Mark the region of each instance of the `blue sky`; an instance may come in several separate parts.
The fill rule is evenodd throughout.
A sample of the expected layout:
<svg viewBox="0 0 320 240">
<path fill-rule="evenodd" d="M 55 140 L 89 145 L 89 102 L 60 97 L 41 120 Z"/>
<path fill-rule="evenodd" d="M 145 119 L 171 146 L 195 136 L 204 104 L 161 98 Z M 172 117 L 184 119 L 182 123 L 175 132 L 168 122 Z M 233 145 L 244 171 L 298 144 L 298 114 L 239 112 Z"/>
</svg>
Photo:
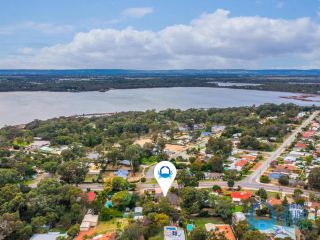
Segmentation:
<svg viewBox="0 0 320 240">
<path fill-rule="evenodd" d="M 186 68 L 320 68 L 319 44 L 320 40 L 320 0 L 200 0 L 139 0 L 30 0 L 26 1 L 16 0 L 0 0 L 0 68 L 118 68 L 161 69 Z"/>
</svg>

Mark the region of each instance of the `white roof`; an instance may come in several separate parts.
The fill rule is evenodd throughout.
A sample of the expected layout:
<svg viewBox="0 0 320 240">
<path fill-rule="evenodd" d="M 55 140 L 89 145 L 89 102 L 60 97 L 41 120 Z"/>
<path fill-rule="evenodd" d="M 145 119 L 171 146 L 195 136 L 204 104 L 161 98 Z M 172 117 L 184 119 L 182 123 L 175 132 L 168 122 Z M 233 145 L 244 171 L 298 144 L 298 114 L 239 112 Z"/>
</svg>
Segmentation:
<svg viewBox="0 0 320 240">
<path fill-rule="evenodd" d="M 210 223 L 206 223 L 208 224 L 205 224 L 206 231 L 211 232 L 209 231 L 214 231 L 216 229 L 215 224 Z"/>
<path fill-rule="evenodd" d="M 142 213 L 143 209 L 143 207 L 135 207 L 134 210 L 135 213 Z"/>
<path fill-rule="evenodd" d="M 50 232 L 46 234 L 35 234 L 29 239 L 32 240 L 55 240 L 59 237 L 62 237 L 67 235 L 65 234 L 61 234 L 58 232 Z"/>
<path fill-rule="evenodd" d="M 98 215 L 86 214 L 83 219 L 83 221 L 92 222 L 98 222 L 99 215 L 98 217 Z"/>
<path fill-rule="evenodd" d="M 89 229 L 91 226 L 90 222 L 82 222 L 80 226 L 80 229 L 86 228 L 84 229 Z"/>
<path fill-rule="evenodd" d="M 247 219 L 246 218 L 244 214 L 245 213 L 240 212 L 237 212 L 233 213 L 234 218 L 238 221 L 242 221 Z"/>
</svg>

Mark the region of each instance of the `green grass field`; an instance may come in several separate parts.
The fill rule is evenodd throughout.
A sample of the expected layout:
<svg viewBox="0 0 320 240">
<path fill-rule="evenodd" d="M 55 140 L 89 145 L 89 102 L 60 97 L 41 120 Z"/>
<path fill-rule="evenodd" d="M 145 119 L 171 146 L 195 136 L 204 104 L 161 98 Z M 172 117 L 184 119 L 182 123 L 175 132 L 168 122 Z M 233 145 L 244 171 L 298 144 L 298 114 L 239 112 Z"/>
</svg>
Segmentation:
<svg viewBox="0 0 320 240">
<path fill-rule="evenodd" d="M 99 222 L 99 223 L 96 228 L 95 233 L 102 234 L 110 232 L 115 232 L 117 229 L 117 224 L 119 221 L 119 225 L 120 229 L 124 229 L 128 224 L 128 219 L 124 218 L 118 218 L 107 221 L 103 221 Z"/>
<path fill-rule="evenodd" d="M 205 224 L 207 223 L 220 224 L 224 224 L 223 220 L 221 218 L 215 217 L 197 217 L 190 219 L 194 222 L 195 226 L 195 227 L 199 227 L 203 229 L 205 229 Z"/>
</svg>

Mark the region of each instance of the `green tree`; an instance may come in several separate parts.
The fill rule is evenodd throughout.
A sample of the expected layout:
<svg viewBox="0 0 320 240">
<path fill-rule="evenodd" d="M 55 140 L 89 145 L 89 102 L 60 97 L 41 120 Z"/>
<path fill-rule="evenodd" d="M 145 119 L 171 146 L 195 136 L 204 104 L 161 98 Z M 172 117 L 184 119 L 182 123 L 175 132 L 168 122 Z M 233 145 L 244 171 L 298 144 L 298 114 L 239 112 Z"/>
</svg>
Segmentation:
<svg viewBox="0 0 320 240">
<path fill-rule="evenodd" d="M 267 200 L 268 199 L 268 195 L 267 192 L 264 188 L 260 188 L 256 193 L 257 197 L 258 196 L 263 200 Z"/>
<path fill-rule="evenodd" d="M 128 184 L 126 180 L 121 177 L 113 177 L 111 183 L 111 190 L 115 192 L 120 191 L 126 190 L 128 188 Z"/>
<path fill-rule="evenodd" d="M 80 225 L 78 224 L 74 224 L 76 225 L 71 226 L 68 230 L 67 232 L 68 236 L 72 238 L 72 239 L 77 236 L 80 230 Z"/>
<path fill-rule="evenodd" d="M 199 227 L 197 227 L 193 229 L 191 233 L 191 240 L 206 240 L 206 238 L 207 232 L 203 229 Z"/>
<path fill-rule="evenodd" d="M 180 188 L 185 187 L 195 187 L 199 186 L 199 181 L 196 176 L 191 173 L 186 169 L 181 169 L 183 170 L 178 171 L 176 178 L 179 186 Z"/>
<path fill-rule="evenodd" d="M 218 185 L 213 185 L 212 188 L 213 191 L 218 192 L 222 192 L 222 190 L 220 186 Z"/>
<path fill-rule="evenodd" d="M 181 205 L 186 211 L 190 213 L 194 213 L 199 212 L 199 211 L 203 206 L 205 202 L 206 196 L 204 191 L 195 189 L 195 188 L 190 187 L 186 187 L 181 190 L 181 197 L 182 201 Z"/>
<path fill-rule="evenodd" d="M 50 162 L 45 162 L 42 166 L 45 171 L 50 173 L 54 174 L 57 170 L 59 163 L 54 161 L 48 161 Z"/>
<path fill-rule="evenodd" d="M 83 182 L 88 171 L 88 168 L 84 163 L 76 161 L 68 161 L 70 162 L 65 162 L 59 165 L 57 171 L 60 176 L 61 176 L 61 180 L 66 181 L 64 182 L 78 184 Z"/>
<path fill-rule="evenodd" d="M 211 170 L 214 172 L 222 173 L 224 169 L 223 164 L 224 160 L 221 155 L 215 155 L 209 159 L 209 165 L 211 166 Z"/>
<path fill-rule="evenodd" d="M 243 236 L 242 240 L 265 240 L 267 239 L 267 235 L 264 234 L 257 230 L 250 230 L 252 231 L 247 231 Z"/>
<path fill-rule="evenodd" d="M 125 152 L 125 156 L 126 158 L 131 160 L 132 162 L 133 171 L 135 172 L 139 171 L 140 164 L 142 159 L 144 155 L 144 151 L 143 150 L 140 146 L 141 145 L 132 145 L 128 147 L 127 148 Z"/>
<path fill-rule="evenodd" d="M 254 137 L 249 135 L 245 135 L 240 138 L 239 148 L 244 149 L 261 150 L 262 150 L 261 147 L 260 142 Z"/>
<path fill-rule="evenodd" d="M 289 176 L 285 175 L 283 175 L 279 177 L 278 181 L 280 185 L 287 186 L 289 185 Z"/>
<path fill-rule="evenodd" d="M 123 240 L 134 240 L 141 239 L 139 238 L 143 235 L 143 231 L 142 229 L 138 224 L 134 223 L 129 225 L 125 228 L 125 229 L 120 239 Z"/>
<path fill-rule="evenodd" d="M 263 183 L 269 183 L 270 181 L 269 177 L 265 175 L 262 175 L 260 178 L 260 182 Z"/>
<path fill-rule="evenodd" d="M 232 143 L 229 139 L 222 137 L 210 137 L 206 146 L 206 153 L 211 153 L 228 156 L 229 155 L 231 154 L 232 150 Z"/>
<path fill-rule="evenodd" d="M 316 167 L 318 168 L 313 168 L 310 173 L 308 179 L 308 183 L 309 187 L 313 188 L 314 189 L 320 189 L 320 167 Z"/>
<path fill-rule="evenodd" d="M 128 206 L 130 203 L 132 196 L 126 189 L 125 191 L 121 191 L 116 193 L 112 196 L 112 200 L 113 206 L 118 208 L 122 209 Z"/>
<path fill-rule="evenodd" d="M 168 225 L 170 220 L 168 215 L 167 215 L 163 213 L 149 213 L 148 215 L 148 219 L 149 219 L 154 223 L 158 226 L 156 227 L 162 227 Z"/>
<path fill-rule="evenodd" d="M 235 181 L 233 179 L 229 179 L 227 182 L 228 187 L 231 188 L 235 185 Z"/>
<path fill-rule="evenodd" d="M 237 239 L 242 239 L 244 235 L 248 230 L 249 232 L 250 227 L 248 223 L 245 221 L 241 221 L 237 223 L 234 227 L 235 232 L 237 237 L 239 238 Z"/>
<path fill-rule="evenodd" d="M 6 184 L 11 183 L 17 183 L 19 180 L 19 175 L 17 171 L 13 169 L 0 169 L 0 187 L 2 187 Z"/>
<path fill-rule="evenodd" d="M 232 214 L 232 210 L 234 207 L 235 206 L 230 199 L 228 199 L 220 198 L 215 204 L 215 210 L 216 214 L 222 218 L 222 219 L 226 221 L 230 221 Z"/>
</svg>

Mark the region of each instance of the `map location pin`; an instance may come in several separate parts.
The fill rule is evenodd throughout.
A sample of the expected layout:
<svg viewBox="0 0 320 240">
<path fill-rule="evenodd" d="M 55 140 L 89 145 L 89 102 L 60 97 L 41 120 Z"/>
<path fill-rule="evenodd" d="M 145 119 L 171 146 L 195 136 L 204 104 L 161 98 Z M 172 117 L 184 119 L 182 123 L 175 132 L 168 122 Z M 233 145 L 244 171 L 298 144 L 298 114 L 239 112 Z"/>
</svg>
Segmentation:
<svg viewBox="0 0 320 240">
<path fill-rule="evenodd" d="M 176 176 L 177 171 L 176 168 L 171 162 L 167 161 L 161 161 L 155 166 L 154 171 L 154 176 L 156 179 L 162 191 L 164 196 L 166 196 Z"/>
</svg>

